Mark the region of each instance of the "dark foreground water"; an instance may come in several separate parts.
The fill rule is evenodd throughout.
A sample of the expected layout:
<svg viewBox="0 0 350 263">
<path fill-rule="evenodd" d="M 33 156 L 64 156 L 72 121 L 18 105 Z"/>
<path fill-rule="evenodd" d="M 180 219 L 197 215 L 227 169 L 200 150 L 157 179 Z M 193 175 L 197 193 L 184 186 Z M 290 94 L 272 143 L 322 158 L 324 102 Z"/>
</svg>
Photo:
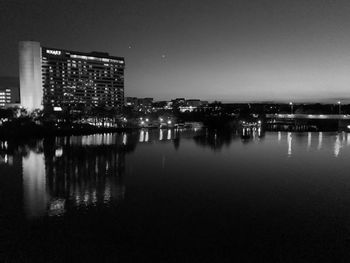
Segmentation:
<svg viewBox="0 0 350 263">
<path fill-rule="evenodd" d="M 7 141 L 0 142 L 0 261 L 11 262 L 235 262 L 313 262 L 349 262 L 350 252 L 350 133 L 295 133 L 250 131 L 236 132 L 153 130 L 132 133 L 66 137 L 19 142 Z"/>
</svg>

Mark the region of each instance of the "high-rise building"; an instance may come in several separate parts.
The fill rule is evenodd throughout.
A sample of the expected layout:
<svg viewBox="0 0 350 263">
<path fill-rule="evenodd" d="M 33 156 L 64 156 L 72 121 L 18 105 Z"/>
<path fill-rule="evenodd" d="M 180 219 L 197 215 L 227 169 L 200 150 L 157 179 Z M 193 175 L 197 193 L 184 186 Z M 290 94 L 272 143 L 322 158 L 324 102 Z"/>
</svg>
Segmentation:
<svg viewBox="0 0 350 263">
<path fill-rule="evenodd" d="M 52 110 L 56 111 L 67 110 L 83 110 L 88 108 L 101 107 L 120 110 L 123 106 L 124 102 L 124 77 L 125 61 L 123 57 L 119 57 L 111 56 L 107 53 L 95 52 L 86 53 L 52 48 L 42 47 L 39 42 L 25 41 L 19 44 L 20 87 L 21 91 L 21 102 L 22 106 L 30 110 L 43 107 L 46 110 Z"/>
</svg>

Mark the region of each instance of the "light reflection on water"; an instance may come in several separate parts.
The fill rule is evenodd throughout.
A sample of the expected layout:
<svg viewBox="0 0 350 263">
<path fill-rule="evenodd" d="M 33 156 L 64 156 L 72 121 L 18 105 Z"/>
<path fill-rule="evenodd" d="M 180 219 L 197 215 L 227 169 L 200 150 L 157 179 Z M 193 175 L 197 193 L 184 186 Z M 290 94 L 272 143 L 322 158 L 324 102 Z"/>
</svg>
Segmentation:
<svg viewBox="0 0 350 263">
<path fill-rule="evenodd" d="M 287 135 L 288 151 L 288 156 L 290 157 L 292 154 L 292 133 L 290 132 L 289 131 Z"/>
<path fill-rule="evenodd" d="M 47 184 L 45 170 L 45 162 L 43 153 L 35 153 L 31 151 L 27 156 L 22 158 L 23 172 L 23 181 L 24 199 L 26 212 L 28 216 L 41 216 L 45 215 L 47 203 L 49 199 L 46 186 Z"/>
<path fill-rule="evenodd" d="M 143 129 L 137 132 L 117 134 L 101 134 L 82 136 L 60 137 L 35 141 L 34 145 L 23 145 L 19 146 L 12 142 L 1 142 L 0 165 L 15 166 L 22 166 L 24 211 L 29 218 L 47 215 L 55 216 L 62 215 L 72 209 L 87 209 L 91 206 L 118 204 L 123 201 L 127 187 L 124 183 L 124 178 L 126 171 L 126 161 L 127 155 L 133 156 L 136 149 L 144 144 L 150 143 L 165 142 L 173 144 L 175 150 L 181 149 L 181 145 L 189 147 L 197 152 L 202 147 L 209 148 L 214 152 L 220 151 L 241 145 L 253 149 L 262 148 L 268 154 L 275 156 L 277 161 L 287 157 L 303 156 L 307 158 L 316 152 L 323 152 L 322 158 L 339 158 L 344 154 L 350 157 L 349 151 L 350 135 L 345 133 L 339 133 L 309 132 L 305 134 L 288 132 L 266 133 L 259 128 L 245 128 L 240 131 L 225 132 L 202 130 L 174 130 L 170 129 L 152 130 Z M 166 161 L 170 153 L 161 155 L 161 170 L 167 169 Z M 13 163 L 13 155 L 22 155 L 20 163 Z M 158 151 L 162 151 L 162 144 L 154 144 L 154 148 Z M 252 162 L 258 164 L 259 160 L 252 154 Z M 284 148 L 284 154 L 275 151 Z M 187 163 L 181 163 L 185 168 Z"/>
<path fill-rule="evenodd" d="M 53 253 L 63 262 L 59 255 L 73 253 L 80 260 L 83 253 L 90 260 L 90 251 L 102 251 L 108 256 L 112 247 L 133 247 L 142 258 L 130 262 L 141 262 L 150 250 L 150 259 L 165 248 L 170 256 L 176 253 L 180 262 L 186 261 L 188 255 L 193 252 L 193 244 L 203 253 L 203 248 L 213 248 L 216 257 L 224 246 L 230 251 L 239 245 L 250 252 L 243 255 L 251 255 L 260 249 L 269 259 L 278 249 L 279 253 L 276 262 L 301 262 L 300 257 L 294 260 L 282 253 L 289 250 L 293 256 L 308 247 L 311 255 L 305 262 L 312 262 L 315 256 L 329 251 L 331 260 L 337 252 L 348 251 L 350 212 L 350 161 L 350 136 L 346 133 L 313 132 L 309 133 L 279 132 L 266 132 L 256 128 L 232 131 L 207 130 L 143 130 L 127 133 L 49 138 L 21 143 L 12 141 L 0 142 L 0 182 L 2 202 L 1 218 L 11 218 L 5 227 L 14 231 L 7 231 L 15 240 L 10 248 L 18 247 L 19 254 L 28 249 L 28 255 L 42 255 L 43 240 L 49 240 L 45 250 L 49 251 L 49 257 L 32 262 L 50 262 Z M 122 259 L 133 255 L 134 250 L 117 250 L 117 257 L 122 253 Z M 323 249 L 329 245 L 342 246 L 343 251 Z M 72 248 L 59 247 L 61 243 L 72 244 Z M 22 234 L 24 227 L 15 227 L 29 224 L 27 231 Z M 18 240 L 23 240 L 23 246 L 14 246 Z M 87 249 L 80 253 L 86 244 Z"/>
<path fill-rule="evenodd" d="M 317 149 L 320 150 L 321 150 L 322 146 L 323 134 L 322 132 L 319 132 L 318 141 L 318 145 Z"/>
</svg>

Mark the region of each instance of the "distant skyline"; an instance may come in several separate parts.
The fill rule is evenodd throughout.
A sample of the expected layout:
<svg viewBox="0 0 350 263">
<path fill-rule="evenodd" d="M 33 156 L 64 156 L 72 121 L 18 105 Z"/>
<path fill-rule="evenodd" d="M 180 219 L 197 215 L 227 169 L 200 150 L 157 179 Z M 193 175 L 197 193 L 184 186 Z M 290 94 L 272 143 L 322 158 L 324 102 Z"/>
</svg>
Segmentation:
<svg viewBox="0 0 350 263">
<path fill-rule="evenodd" d="M 350 2 L 343 0 L 268 0 L 250 1 L 242 0 L 220 1 L 198 0 L 186 1 L 154 0 L 141 1 L 131 0 L 102 0 L 98 1 L 78 0 L 47 1 L 43 0 L 0 0 L 0 35 L 2 40 L 0 44 L 0 76 L 18 76 L 18 42 L 22 40 L 33 40 L 41 42 L 43 46 L 87 52 L 92 51 L 107 52 L 111 55 L 126 57 L 125 96 L 152 97 L 159 100 L 181 97 L 230 102 L 257 101 L 331 102 L 339 100 L 350 101 Z"/>
</svg>

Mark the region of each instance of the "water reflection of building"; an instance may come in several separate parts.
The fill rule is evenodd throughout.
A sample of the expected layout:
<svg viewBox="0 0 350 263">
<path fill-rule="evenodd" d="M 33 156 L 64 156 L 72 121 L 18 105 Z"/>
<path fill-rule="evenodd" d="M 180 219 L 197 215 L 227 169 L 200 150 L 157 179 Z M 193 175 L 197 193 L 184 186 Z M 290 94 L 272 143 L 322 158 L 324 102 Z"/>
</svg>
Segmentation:
<svg viewBox="0 0 350 263">
<path fill-rule="evenodd" d="M 23 186 L 22 169 L 22 156 L 18 152 L 18 150 L 12 147 L 12 144 L 5 141 L 0 141 L 0 192 L 1 208 L 0 225 L 3 224 L 3 226 L 8 225 L 8 226 L 12 225 L 17 216 L 22 215 L 21 211 L 23 211 L 23 191 L 22 184 Z M 6 229 L 2 228 L 2 233 Z"/>
<path fill-rule="evenodd" d="M 320 150 L 322 147 L 323 133 L 321 132 L 319 132 L 318 141 L 318 145 L 317 149 Z"/>
<path fill-rule="evenodd" d="M 308 137 L 307 150 L 309 151 L 311 147 L 312 137 L 312 133 L 310 132 L 308 132 Z"/>
<path fill-rule="evenodd" d="M 13 201 L 9 196 L 4 202 L 11 203 L 23 208 L 22 199 L 28 216 L 57 215 L 67 212 L 78 207 L 84 207 L 108 203 L 112 204 L 119 203 L 124 196 L 125 188 L 123 181 L 126 154 L 135 150 L 138 144 L 148 144 L 155 141 L 161 144 L 173 144 L 176 150 L 185 139 L 193 140 L 198 145 L 217 151 L 229 146 L 233 141 L 240 143 L 251 143 L 258 142 L 261 138 L 257 129 L 255 135 L 250 132 L 236 131 L 204 130 L 196 132 L 189 130 L 163 129 L 160 134 L 159 130 L 143 130 L 144 141 L 140 143 L 140 131 L 128 133 L 65 137 L 53 139 L 38 140 L 14 147 L 14 142 L 0 141 L 0 180 L 1 186 L 6 188 L 6 182 L 15 182 L 22 187 L 14 191 L 17 200 Z M 316 148 L 334 157 L 340 157 L 350 141 L 350 135 L 346 133 L 302 133 L 284 132 L 268 136 L 267 143 L 281 143 L 280 148 L 289 156 L 300 154 L 300 150 L 310 149 L 309 154 Z M 16 174 L 17 176 L 8 176 L 8 173 Z M 169 132 L 171 140 L 167 140 Z M 159 141 L 161 134 L 164 137 Z M 277 142 L 280 137 L 282 142 Z M 242 139 L 243 133 L 246 138 Z"/>
<path fill-rule="evenodd" d="M 195 142 L 199 145 L 204 146 L 209 146 L 212 150 L 217 151 L 221 150 L 224 146 L 228 146 L 235 140 L 240 140 L 244 143 L 247 143 L 259 141 L 263 139 L 265 135 L 265 131 L 259 127 L 245 128 L 247 127 L 237 130 L 217 130 L 207 129 L 203 130 L 199 135 L 194 137 Z"/>
<path fill-rule="evenodd" d="M 75 207 L 84 207 L 110 203 L 116 203 L 124 198 L 125 188 L 123 181 L 123 176 L 125 169 L 125 157 L 126 153 L 134 151 L 138 143 L 157 141 L 160 135 L 145 129 L 138 132 L 115 134 L 98 134 L 83 136 L 48 138 L 35 144 L 23 146 L 20 151 L 26 156 L 22 158 L 23 166 L 23 175 L 24 199 L 27 216 L 32 217 L 47 215 L 59 215 L 66 212 Z M 164 135 L 163 141 L 177 140 L 175 147 L 179 147 L 179 131 L 167 129 L 159 131 Z M 5 141 L 2 146 L 7 147 Z M 4 157 L 7 161 L 10 157 Z"/>
<path fill-rule="evenodd" d="M 49 199 L 46 186 L 47 186 L 45 171 L 45 162 L 43 153 L 36 153 L 31 150 L 27 156 L 23 157 L 22 161 L 23 165 L 23 180 L 24 202 L 24 206 L 26 213 L 29 217 L 36 216 L 41 216 L 45 214 L 46 210 L 46 206 Z"/>
<path fill-rule="evenodd" d="M 170 141 L 175 140 L 180 138 L 178 137 L 185 135 L 188 131 L 192 132 L 195 130 L 187 129 L 189 130 L 183 129 L 159 129 L 155 130 L 141 129 L 139 132 L 139 137 L 138 142 L 140 143 L 144 143 L 158 141 L 162 141 L 162 142 L 166 141 Z M 127 139 L 126 137 L 125 140 Z"/>
<path fill-rule="evenodd" d="M 212 150 L 217 151 L 221 150 L 224 145 L 228 146 L 231 144 L 232 140 L 238 139 L 240 138 L 238 134 L 235 134 L 231 132 L 224 131 L 210 130 L 206 130 L 204 133 L 194 137 L 194 141 L 197 142 L 195 143 L 204 147 L 210 147 Z"/>
<path fill-rule="evenodd" d="M 13 166 L 14 162 L 14 159 L 13 152 L 8 151 L 8 142 L 6 141 L 0 141 L 0 165 L 6 165 Z"/>
<path fill-rule="evenodd" d="M 13 195 L 11 202 L 11 205 L 15 207 L 20 207 L 21 211 L 23 209 L 28 216 L 41 215 L 45 214 L 47 199 L 45 170 L 44 169 L 44 158 L 42 140 L 31 140 L 24 144 L 19 144 L 12 140 L 10 141 L 0 141 L 0 167 L 1 185 L 5 187 L 2 192 L 10 191 L 9 189 L 13 189 L 6 196 L 6 199 L 2 200 L 4 202 Z M 11 183 L 16 185 L 10 185 Z M 20 194 L 18 192 L 20 188 Z"/>
<path fill-rule="evenodd" d="M 128 141 L 128 145 L 123 145 L 123 136 L 115 135 L 111 136 L 99 135 L 87 136 L 78 136 L 55 138 L 49 138 L 32 145 L 28 145 L 18 146 L 14 156 L 22 156 L 20 164 L 15 165 L 21 167 L 23 178 L 23 196 L 25 212 L 28 217 L 34 217 L 46 215 L 58 215 L 68 211 L 77 207 L 84 207 L 102 204 L 113 204 L 117 203 L 124 198 L 125 191 L 125 187 L 123 183 L 123 176 L 125 169 L 125 157 L 126 153 L 134 150 L 136 146 L 135 134 L 130 134 Z"/>
<path fill-rule="evenodd" d="M 341 144 L 340 140 L 339 136 L 340 137 L 338 133 L 336 136 L 336 138 L 334 146 L 334 156 L 337 157 L 338 157 L 338 156 L 340 152 Z"/>
<path fill-rule="evenodd" d="M 348 136 L 346 136 L 345 132 L 342 132 L 340 135 L 339 133 L 335 136 L 334 149 L 334 156 L 337 157 L 340 155 L 340 152 L 343 147 L 344 147 L 345 143 L 346 139 L 347 141 Z"/>
<path fill-rule="evenodd" d="M 78 206 L 89 206 L 118 201 L 124 198 L 125 189 L 122 176 L 125 170 L 125 149 L 120 145 L 112 143 L 108 146 L 108 142 L 115 142 L 116 137 L 110 136 L 108 141 L 97 137 L 90 139 L 85 136 L 78 136 L 73 138 L 67 143 L 66 138 L 56 138 L 56 140 L 46 140 L 44 145 L 45 153 L 45 166 L 48 190 L 50 197 L 49 214 L 56 214 L 59 212 L 63 212 L 71 207 Z M 59 154 L 57 155 L 57 147 L 59 147 Z"/>
<path fill-rule="evenodd" d="M 349 145 L 350 135 L 344 132 L 342 132 L 334 135 L 330 134 L 329 133 L 326 137 L 326 145 L 332 144 L 332 153 L 334 157 L 339 157 L 341 153 L 341 152 L 345 145 Z M 312 139 L 315 135 L 317 142 L 317 147 L 314 148 L 318 151 L 322 150 L 324 138 L 324 132 L 312 133 L 314 132 L 308 132 L 307 135 L 307 141 L 306 143 L 307 147 L 307 151 L 310 151 L 312 148 L 312 143 L 313 139 Z M 303 145 L 305 142 L 305 134 L 303 133 L 296 133 L 288 132 L 287 134 L 288 156 L 292 156 L 292 149 L 293 143 L 292 145 L 293 137 L 297 140 L 294 142 L 301 144 L 299 145 Z"/>
<path fill-rule="evenodd" d="M 253 141 L 258 140 L 263 137 L 264 137 L 265 134 L 261 127 L 243 127 L 241 130 L 241 137 L 243 141 L 243 142 L 247 142 L 253 140 Z"/>
</svg>

